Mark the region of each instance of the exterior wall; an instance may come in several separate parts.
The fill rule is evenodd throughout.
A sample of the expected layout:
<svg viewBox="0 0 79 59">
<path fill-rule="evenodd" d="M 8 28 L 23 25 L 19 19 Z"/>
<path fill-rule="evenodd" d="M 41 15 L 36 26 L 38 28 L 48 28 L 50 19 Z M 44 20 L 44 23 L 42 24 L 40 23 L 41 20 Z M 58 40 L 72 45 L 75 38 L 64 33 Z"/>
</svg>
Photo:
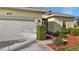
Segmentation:
<svg viewBox="0 0 79 59">
<path fill-rule="evenodd" d="M 48 31 L 54 32 L 54 22 L 55 18 L 49 18 L 48 21 Z"/>
<path fill-rule="evenodd" d="M 73 18 L 68 18 L 66 24 L 66 28 L 74 28 L 74 25 Z"/>
<path fill-rule="evenodd" d="M 55 17 L 48 19 L 49 24 L 48 22 L 48 30 L 54 32 L 55 32 L 60 29 L 61 29 L 63 25 L 61 24 L 63 24 L 62 21 L 63 19 L 58 17 Z"/>
<path fill-rule="evenodd" d="M 8 8 L 0 8 L 0 16 L 6 16 L 19 17 L 35 17 L 39 18 L 42 17 L 42 13 L 35 12 L 31 11 L 21 10 L 12 9 Z M 12 15 L 7 15 L 7 13 L 12 13 Z"/>
<path fill-rule="evenodd" d="M 1 19 L 10 20 L 15 20 L 16 19 L 21 20 L 19 19 L 24 20 L 22 19 L 26 20 L 30 20 L 30 19 L 34 21 L 35 19 L 35 25 L 37 25 L 38 20 L 40 20 L 39 25 L 42 25 L 42 13 L 40 12 L 29 11 L 23 10 L 19 10 L 7 8 L 0 8 L 0 19 L 3 20 Z M 12 13 L 8 15 L 7 13 Z M 35 30 L 36 32 L 36 28 L 35 26 Z"/>
<path fill-rule="evenodd" d="M 63 27 L 63 19 L 65 18 L 61 17 L 51 17 L 53 18 L 49 18 L 48 21 L 48 30 L 54 32 L 55 32 Z M 66 28 L 74 27 L 73 18 L 66 18 L 67 22 L 66 20 Z"/>
<path fill-rule="evenodd" d="M 34 22 L 34 19 L 36 24 L 39 19 L 41 21 L 40 24 L 42 24 L 42 14 L 41 12 L 37 12 L 24 10 L 20 10 L 9 8 L 4 8 L 6 7 L 2 8 L 0 6 L 0 19 L 3 18 L 7 19 L 10 18 L 14 18 L 19 20 L 20 19 L 25 19 L 25 20 L 29 19 L 33 19 Z M 13 13 L 11 15 L 7 15 L 7 13 Z"/>
<path fill-rule="evenodd" d="M 52 22 L 48 22 L 48 31 L 54 32 L 54 23 Z"/>
</svg>

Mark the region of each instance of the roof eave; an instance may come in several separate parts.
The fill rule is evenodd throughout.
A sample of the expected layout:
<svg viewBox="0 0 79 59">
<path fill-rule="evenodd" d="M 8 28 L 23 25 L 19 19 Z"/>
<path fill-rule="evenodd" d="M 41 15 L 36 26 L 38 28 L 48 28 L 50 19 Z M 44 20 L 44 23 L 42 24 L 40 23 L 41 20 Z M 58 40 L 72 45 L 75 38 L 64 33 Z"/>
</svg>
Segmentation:
<svg viewBox="0 0 79 59">
<path fill-rule="evenodd" d="M 58 16 L 52 15 L 54 16 L 48 16 L 48 18 L 53 17 L 64 17 L 75 18 L 75 16 Z"/>
<path fill-rule="evenodd" d="M 6 7 L 8 8 L 20 10 L 25 10 L 37 12 L 46 13 L 50 11 L 46 10 L 39 10 L 30 8 L 20 7 Z"/>
</svg>

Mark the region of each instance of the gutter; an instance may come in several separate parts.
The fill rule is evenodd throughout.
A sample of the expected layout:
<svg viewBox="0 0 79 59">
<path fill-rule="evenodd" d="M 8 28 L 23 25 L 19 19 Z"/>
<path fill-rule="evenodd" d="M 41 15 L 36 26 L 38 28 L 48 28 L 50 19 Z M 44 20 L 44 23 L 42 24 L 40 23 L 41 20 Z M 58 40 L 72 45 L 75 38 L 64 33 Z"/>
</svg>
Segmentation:
<svg viewBox="0 0 79 59">
<path fill-rule="evenodd" d="M 41 13 L 47 13 L 47 12 L 50 12 L 47 9 L 41 9 L 39 8 L 39 9 L 35 9 L 35 8 L 28 8 L 28 7 L 3 7 L 3 8 L 11 8 L 11 9 L 17 9 L 17 10 L 27 10 L 27 11 L 41 12 Z M 41 7 L 41 8 L 43 8 Z M 37 8 L 37 7 L 36 7 Z"/>
</svg>

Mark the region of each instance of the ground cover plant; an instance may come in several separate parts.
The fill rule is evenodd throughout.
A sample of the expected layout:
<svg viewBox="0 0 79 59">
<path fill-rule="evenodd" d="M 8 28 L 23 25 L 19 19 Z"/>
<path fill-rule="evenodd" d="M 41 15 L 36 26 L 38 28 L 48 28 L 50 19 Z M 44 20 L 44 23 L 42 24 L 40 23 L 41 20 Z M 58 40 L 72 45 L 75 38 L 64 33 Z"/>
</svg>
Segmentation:
<svg viewBox="0 0 79 59">
<path fill-rule="evenodd" d="M 63 52 L 63 50 L 66 51 L 64 50 L 71 51 L 73 50 L 76 51 L 74 50 L 78 51 L 79 49 L 79 39 L 78 41 L 79 37 L 79 36 L 69 35 L 71 34 L 66 34 L 66 36 L 69 36 L 65 39 L 69 42 L 65 45 L 60 45 L 52 44 L 48 44 L 46 45 L 58 51 L 62 50 Z M 74 47 L 75 45 L 76 47 Z M 63 37 L 62 36 L 62 38 L 63 38 Z M 76 46 L 76 45 L 77 45 L 78 46 Z M 68 48 L 68 49 L 67 50 L 67 48 Z M 72 48 L 73 48 L 73 49 L 72 50 Z"/>
</svg>

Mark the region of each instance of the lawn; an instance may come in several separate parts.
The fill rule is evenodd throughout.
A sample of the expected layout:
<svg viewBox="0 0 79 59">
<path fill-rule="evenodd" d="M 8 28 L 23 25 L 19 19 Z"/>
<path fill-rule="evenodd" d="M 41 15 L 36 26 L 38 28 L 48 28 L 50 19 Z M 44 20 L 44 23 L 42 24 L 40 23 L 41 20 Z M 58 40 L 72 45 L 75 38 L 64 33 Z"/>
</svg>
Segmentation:
<svg viewBox="0 0 79 59">
<path fill-rule="evenodd" d="M 73 45 L 73 46 L 66 48 L 61 48 L 57 50 L 59 51 L 79 51 L 79 45 Z"/>
<path fill-rule="evenodd" d="M 73 35 L 69 34 L 64 35 L 68 37 L 64 39 L 69 41 L 68 42 L 66 45 L 61 45 L 59 46 L 55 44 L 47 44 L 48 47 L 49 45 L 49 47 L 58 51 L 79 51 L 79 36 L 78 36 Z M 63 38 L 65 37 L 60 37 Z"/>
</svg>

